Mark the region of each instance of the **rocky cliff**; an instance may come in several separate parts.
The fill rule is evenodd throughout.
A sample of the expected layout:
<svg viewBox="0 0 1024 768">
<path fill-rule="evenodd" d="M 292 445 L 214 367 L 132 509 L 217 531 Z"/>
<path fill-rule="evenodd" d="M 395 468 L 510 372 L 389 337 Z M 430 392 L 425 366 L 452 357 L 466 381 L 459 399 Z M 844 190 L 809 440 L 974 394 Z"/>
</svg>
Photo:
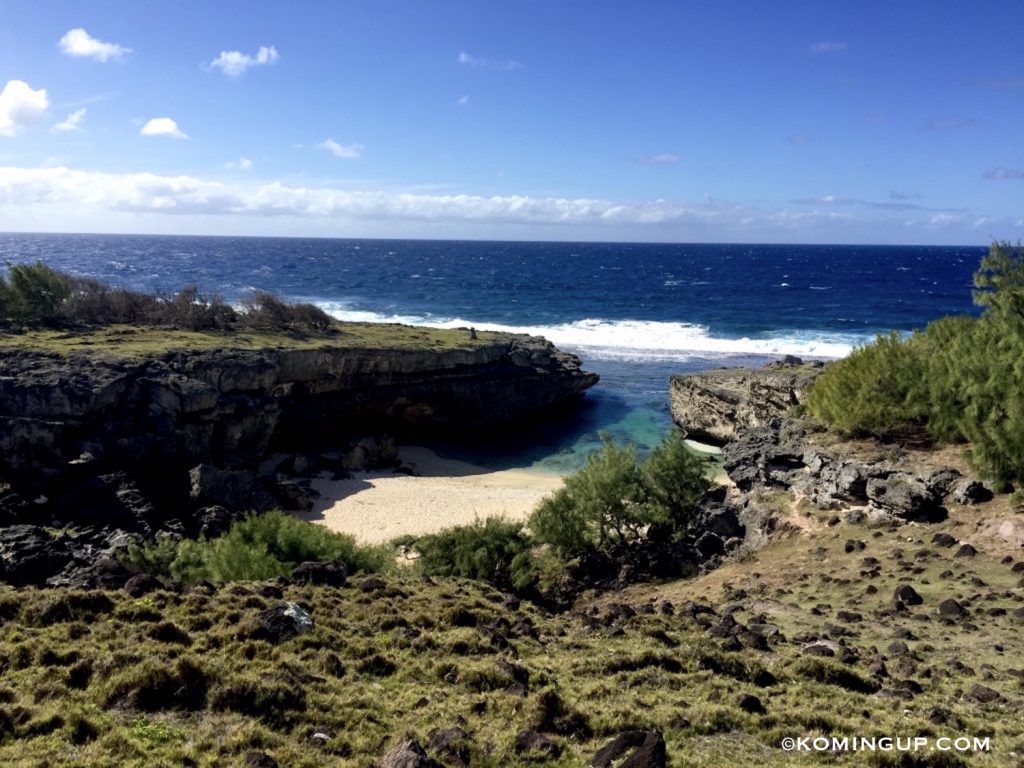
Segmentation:
<svg viewBox="0 0 1024 768">
<path fill-rule="evenodd" d="M 721 368 L 701 373 L 672 376 L 670 382 L 670 407 L 673 420 L 694 440 L 720 446 L 733 440 L 745 428 L 763 426 L 801 402 L 806 391 L 822 369 L 823 363 L 804 363 L 798 358 L 788 356 L 761 369 L 741 368 Z"/>
<path fill-rule="evenodd" d="M 125 468 L 191 464 L 202 461 L 228 467 L 251 465 L 272 449 L 296 450 L 372 431 L 420 432 L 435 428 L 455 429 L 511 422 L 573 399 L 596 382 L 598 376 L 580 370 L 578 360 L 536 337 L 509 335 L 492 342 L 442 350 L 321 347 L 290 349 L 215 349 L 171 352 L 143 359 L 81 354 L 66 356 L 21 350 L 0 352 L 0 473 L 6 468 L 20 472 L 57 471 L 86 452 L 99 461 L 111 461 Z"/>
<path fill-rule="evenodd" d="M 345 470 L 387 461 L 394 456 L 388 440 L 359 438 L 383 433 L 416 436 L 432 430 L 457 430 L 512 425 L 574 400 L 597 382 L 597 375 L 580 370 L 578 359 L 535 336 L 491 335 L 464 344 L 352 346 L 325 344 L 259 349 L 235 348 L 179 349 L 141 355 L 110 351 L 67 354 L 0 347 L 0 527 L 0 568 L 12 554 L 38 549 L 42 559 L 36 571 L 20 563 L 9 568 L 19 580 L 40 583 L 69 562 L 53 553 L 72 547 L 77 565 L 110 548 L 121 532 L 147 537 L 163 530 L 186 534 L 215 533 L 241 511 L 274 507 L 303 508 L 305 491 L 282 475 Z M 76 535 L 58 544 L 37 526 L 74 528 Z"/>
<path fill-rule="evenodd" d="M 812 420 L 794 414 L 794 406 L 800 404 L 823 365 L 804 365 L 799 359 L 787 358 L 761 369 L 734 368 L 671 378 L 672 417 L 691 437 L 722 445 L 723 468 L 732 483 L 723 504 L 743 526 L 748 544 L 758 546 L 774 531 L 786 527 L 784 508 L 802 505 L 846 515 L 849 521 L 896 525 L 906 522 L 940 522 L 946 518 L 949 506 L 963 507 L 991 501 L 994 493 L 976 478 L 957 453 L 840 436 Z M 830 525 L 841 519 L 835 514 Z"/>
</svg>

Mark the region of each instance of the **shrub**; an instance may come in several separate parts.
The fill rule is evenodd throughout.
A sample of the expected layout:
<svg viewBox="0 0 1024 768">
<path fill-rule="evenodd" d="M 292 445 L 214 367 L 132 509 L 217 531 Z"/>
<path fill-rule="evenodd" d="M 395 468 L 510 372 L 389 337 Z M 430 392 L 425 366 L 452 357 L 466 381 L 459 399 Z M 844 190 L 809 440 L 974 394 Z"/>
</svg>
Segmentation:
<svg viewBox="0 0 1024 768">
<path fill-rule="evenodd" d="M 58 272 L 39 261 L 34 264 L 18 264 L 9 266 L 7 279 L 3 287 L 3 299 L 0 303 L 6 314 L 16 321 L 31 324 L 54 325 L 62 316 L 62 305 L 70 294 L 71 286 L 68 276 Z"/>
<path fill-rule="evenodd" d="M 832 363 L 816 381 L 806 401 L 809 412 L 840 431 L 895 437 L 914 429 L 925 429 L 933 438 L 949 442 L 969 440 L 971 462 L 980 473 L 1003 487 L 1024 481 L 1024 255 L 1024 247 L 994 242 L 975 275 L 975 302 L 986 309 L 982 317 L 948 317 L 931 323 L 924 331 L 902 338 L 894 332 L 852 352 L 846 359 Z"/>
<path fill-rule="evenodd" d="M 521 524 L 507 521 L 500 518 L 490 518 L 468 525 L 452 527 L 438 533 L 421 537 L 414 544 L 420 555 L 418 566 L 424 575 L 439 576 L 454 576 L 488 581 L 501 586 L 511 584 L 512 565 L 515 558 L 529 549 L 531 543 Z"/>
<path fill-rule="evenodd" d="M 590 456 L 582 469 L 566 478 L 563 486 L 544 500 L 530 518 L 529 527 L 538 542 L 551 545 L 568 559 L 591 551 L 608 555 L 620 547 L 638 541 L 653 524 L 674 538 L 683 535 L 687 530 L 692 512 L 710 485 L 702 460 L 686 448 L 682 432 L 672 432 L 644 463 L 638 463 L 634 446 L 617 446 L 606 439 L 601 450 Z"/>
<path fill-rule="evenodd" d="M 188 285 L 172 297 L 159 301 L 152 313 L 150 321 L 159 324 L 190 330 L 215 330 L 231 328 L 237 319 L 237 313 L 218 295 L 207 296 L 200 293 L 196 285 Z"/>
<path fill-rule="evenodd" d="M 530 518 L 529 527 L 538 541 L 553 545 L 570 558 L 589 550 L 609 551 L 617 544 L 624 544 L 639 537 L 641 529 L 652 522 L 649 510 L 644 506 L 643 481 L 637 460 L 635 446 L 617 446 L 605 437 L 602 449 L 589 456 L 584 467 L 566 478 L 562 487 L 544 500 Z"/>
<path fill-rule="evenodd" d="M 243 310 L 239 321 L 247 327 L 262 330 L 289 330 L 316 329 L 321 330 L 329 328 L 334 324 L 334 320 L 323 310 L 310 303 L 288 304 L 275 295 L 268 292 L 258 290 L 253 292 L 241 302 Z"/>
<path fill-rule="evenodd" d="M 123 288 L 115 288 L 88 277 L 72 277 L 70 281 L 70 292 L 63 308 L 63 315 L 69 322 L 88 325 L 124 324 L 153 322 L 160 308 L 159 301 L 155 296 L 138 292 Z"/>
<path fill-rule="evenodd" d="M 297 564 L 307 561 L 343 560 L 351 572 L 361 571 L 368 572 L 386 570 L 390 554 L 386 548 L 357 545 L 353 537 L 333 532 L 321 526 L 306 522 L 285 513 L 274 511 L 259 515 L 252 515 L 232 526 L 226 534 L 210 540 L 163 539 L 138 547 L 129 548 L 126 558 L 128 564 L 152 574 L 190 582 L 202 579 L 217 582 L 240 580 L 261 580 L 288 575 Z"/>
<path fill-rule="evenodd" d="M 808 396 L 806 405 L 809 412 L 843 432 L 889 436 L 925 422 L 927 406 L 910 395 L 921 380 L 925 366 L 920 346 L 893 333 L 877 336 L 875 342 L 855 349 L 849 356 L 830 365 L 818 378 Z"/>
<path fill-rule="evenodd" d="M 689 526 L 690 516 L 710 486 L 705 464 L 686 446 L 684 433 L 680 430 L 671 430 L 661 444 L 655 448 L 641 466 L 641 471 L 648 504 L 675 530 L 682 531 Z"/>
</svg>

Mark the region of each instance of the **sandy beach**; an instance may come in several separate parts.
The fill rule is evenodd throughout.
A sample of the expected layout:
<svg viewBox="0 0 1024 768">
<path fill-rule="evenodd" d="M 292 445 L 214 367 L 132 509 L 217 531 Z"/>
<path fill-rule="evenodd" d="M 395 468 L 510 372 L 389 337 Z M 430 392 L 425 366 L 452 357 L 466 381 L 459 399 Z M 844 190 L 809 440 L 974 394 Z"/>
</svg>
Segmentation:
<svg viewBox="0 0 1024 768">
<path fill-rule="evenodd" d="M 500 516 L 516 520 L 524 520 L 541 499 L 562 485 L 562 477 L 522 469 L 490 470 L 457 460 L 444 458 L 427 448 L 408 446 L 400 449 L 400 457 L 405 465 L 414 468 L 419 476 L 396 474 L 389 470 L 358 473 L 345 480 L 317 479 L 311 484 L 321 495 L 304 519 L 325 525 L 332 530 L 351 534 L 363 543 L 381 543 L 406 534 L 423 534 L 489 517 Z"/>
</svg>

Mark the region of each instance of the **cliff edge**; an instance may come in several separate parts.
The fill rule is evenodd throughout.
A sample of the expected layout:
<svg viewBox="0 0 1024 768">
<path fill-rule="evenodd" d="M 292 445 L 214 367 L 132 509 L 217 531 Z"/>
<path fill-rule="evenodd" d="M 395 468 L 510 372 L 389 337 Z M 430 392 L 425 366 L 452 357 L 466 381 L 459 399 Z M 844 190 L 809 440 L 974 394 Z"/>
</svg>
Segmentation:
<svg viewBox="0 0 1024 768">
<path fill-rule="evenodd" d="M 722 368 L 700 373 L 675 375 L 670 378 L 670 407 L 673 420 L 693 440 L 719 446 L 735 440 L 743 429 L 754 427 L 762 427 L 800 403 L 810 386 L 823 368 L 823 362 L 805 363 L 799 358 L 788 356 L 763 368 Z"/>
</svg>

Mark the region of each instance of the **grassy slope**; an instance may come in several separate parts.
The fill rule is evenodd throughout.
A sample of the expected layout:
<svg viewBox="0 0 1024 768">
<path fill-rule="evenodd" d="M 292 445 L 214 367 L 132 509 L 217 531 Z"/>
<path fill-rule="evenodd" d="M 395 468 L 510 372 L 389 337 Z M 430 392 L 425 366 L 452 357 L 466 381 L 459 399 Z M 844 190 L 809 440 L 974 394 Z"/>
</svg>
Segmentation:
<svg viewBox="0 0 1024 768">
<path fill-rule="evenodd" d="M 317 624 L 313 632 L 276 646 L 237 638 L 241 625 L 272 601 L 237 585 L 206 594 L 158 592 L 139 600 L 110 592 L 111 606 L 72 607 L 72 618 L 60 614 L 74 592 L 0 591 L 0 729 L 8 732 L 0 751 L 2 765 L 232 765 L 249 749 L 263 749 L 287 766 L 370 766 L 408 732 L 426 743 L 432 730 L 462 724 L 470 765 L 509 766 L 532 764 L 512 748 L 518 731 L 537 726 L 543 691 L 555 690 L 578 721 L 552 736 L 565 751 L 552 765 L 581 765 L 617 731 L 632 726 L 663 728 L 673 766 L 825 764 L 827 756 L 788 755 L 776 746 L 784 735 L 991 735 L 992 754 L 969 759 L 970 764 L 1015 765 L 1024 745 L 1022 686 L 1014 669 L 1024 665 L 1024 639 L 1014 610 L 1024 605 L 1011 565 L 1000 562 L 1009 547 L 980 532 L 973 539 L 980 554 L 967 559 L 929 543 L 934 532 L 946 531 L 963 540 L 1012 512 L 999 498 L 982 509 L 956 508 L 944 525 L 873 529 L 844 523 L 829 527 L 826 514 L 797 505 L 793 520 L 802 530 L 697 579 L 590 596 L 573 615 L 548 616 L 525 603 L 517 612 L 502 606 L 502 595 L 477 583 L 390 577 L 384 590 L 311 588 L 285 587 L 285 598 L 308 606 Z M 762 650 L 732 651 L 683 609 L 689 600 L 704 601 L 722 615 L 731 603 L 741 624 L 761 613 L 789 639 Z M 133 699 L 150 669 L 174 669 L 178 659 L 191 659 L 210 688 L 205 702 L 192 711 L 170 708 L 165 694 L 152 712 Z M 843 641 L 862 655 L 855 665 L 806 657 L 794 637 L 822 633 L 828 623 L 850 630 Z M 538 628 L 539 640 L 498 628 L 511 645 L 489 639 L 486 624 L 526 618 Z M 904 580 L 914 585 L 926 602 L 903 613 L 891 613 L 893 588 Z M 877 653 L 889 669 L 882 694 L 850 690 L 871 679 L 865 662 Z M 969 606 L 970 618 L 954 623 L 940 621 L 934 606 L 948 595 Z M 1005 700 L 982 705 L 965 695 L 974 682 L 996 689 Z M 529 672 L 528 696 L 509 690 L 515 681 L 502 661 L 512 661 Z M 911 699 L 891 696 L 894 679 L 919 681 L 924 691 Z M 890 653 L 897 626 L 911 630 L 910 655 Z M 737 705 L 741 693 L 758 695 L 768 713 L 748 714 Z M 865 576 L 864 557 L 879 558 L 878 576 Z M 850 765 L 873 764 L 865 755 L 846 755 L 838 761 Z M 759 688 L 754 678 L 763 669 L 779 681 Z M 867 542 L 864 551 L 845 552 L 849 538 Z M 310 741 L 315 731 L 330 735 L 325 747 Z M 860 621 L 841 620 L 838 611 L 859 612 Z M 259 710 L 246 714 L 244 701 L 259 701 Z M 672 615 L 660 612 L 666 600 L 676 606 Z M 288 694 L 304 689 L 304 702 Z"/>
<path fill-rule="evenodd" d="M 138 358 L 173 351 L 227 348 L 242 349 L 288 348 L 419 349 L 437 351 L 474 348 L 487 345 L 501 338 L 501 334 L 480 331 L 476 340 L 471 339 L 467 330 L 434 329 L 394 324 L 362 323 L 337 323 L 333 331 L 320 333 L 312 332 L 297 334 L 241 330 L 228 332 L 192 331 L 156 327 L 117 325 L 71 331 L 57 330 L 34 330 L 21 333 L 0 333 L 0 349 L 26 349 L 64 354 L 83 352 Z"/>
</svg>

